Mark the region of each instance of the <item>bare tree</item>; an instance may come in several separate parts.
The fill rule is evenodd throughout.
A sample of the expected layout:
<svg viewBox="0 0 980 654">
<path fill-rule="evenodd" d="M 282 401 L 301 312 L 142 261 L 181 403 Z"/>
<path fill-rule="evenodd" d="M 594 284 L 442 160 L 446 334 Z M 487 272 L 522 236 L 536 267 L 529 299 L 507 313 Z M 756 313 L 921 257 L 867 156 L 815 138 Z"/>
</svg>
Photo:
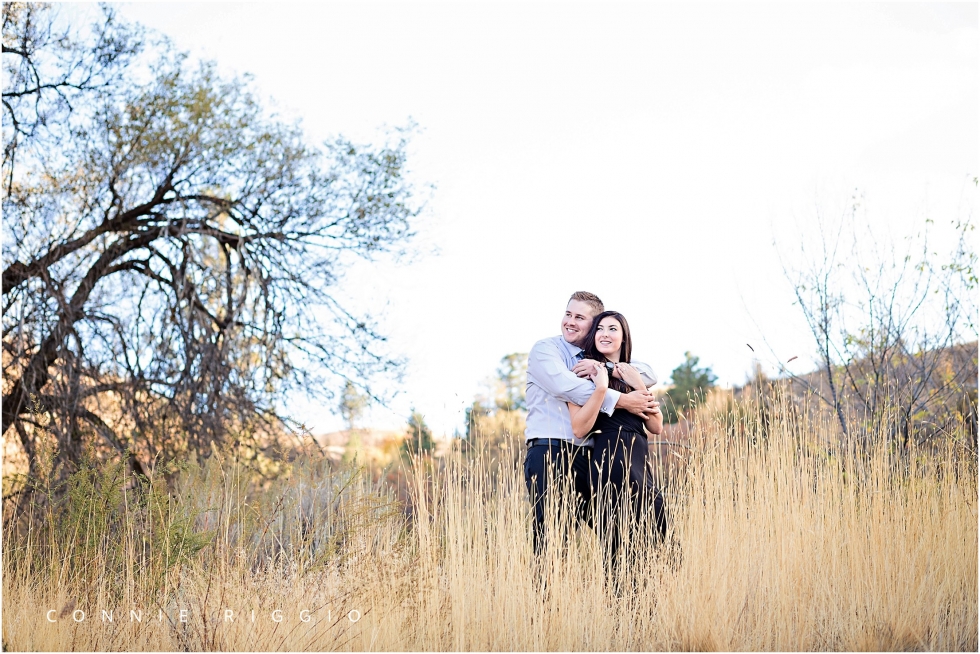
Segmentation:
<svg viewBox="0 0 980 654">
<path fill-rule="evenodd" d="M 395 129 L 386 145 L 359 146 L 339 138 L 320 147 L 309 145 L 300 129 L 266 112 L 245 80 L 221 78 L 211 63 L 192 66 L 165 41 L 150 43 L 140 28 L 120 24 L 109 8 L 94 28 L 56 34 L 53 11 L 44 5 L 4 4 L 3 315 L 3 433 L 14 428 L 33 468 L 39 439 L 53 433 L 60 463 L 77 464 L 86 449 L 126 455 L 137 472 L 155 458 L 206 451 L 211 442 L 242 438 L 281 423 L 283 393 L 300 390 L 324 393 L 346 377 L 365 387 L 380 374 L 397 374 L 400 361 L 384 353 L 383 342 L 368 317 L 350 314 L 336 299 L 336 281 L 354 258 L 404 254 L 420 207 L 414 187 L 404 178 L 406 133 Z M 32 395 L 50 418 L 49 429 L 39 430 L 30 408 Z"/>
<path fill-rule="evenodd" d="M 3 4 L 3 57 L 4 77 L 3 100 L 3 180 L 5 194 L 11 194 L 17 156 L 30 157 L 53 140 L 70 137 L 73 117 L 81 115 L 86 102 L 99 91 L 104 91 L 122 80 L 128 68 L 144 48 L 144 32 L 138 26 L 120 23 L 112 7 L 102 5 L 103 20 L 94 26 L 81 42 L 70 29 L 56 29 L 49 3 L 12 2 Z"/>
<path fill-rule="evenodd" d="M 946 256 L 934 252 L 930 241 L 935 225 L 926 219 L 920 233 L 898 245 L 879 238 L 860 220 L 861 200 L 856 195 L 839 221 L 830 222 L 818 215 L 819 241 L 802 243 L 793 264 L 783 266 L 816 344 L 819 375 L 792 378 L 822 399 L 834 412 L 845 436 L 853 429 L 845 414 L 852 411 L 858 417 L 862 435 L 886 434 L 907 444 L 915 428 L 925 428 L 927 434 L 938 433 L 928 423 L 938 424 L 971 393 L 975 404 L 977 360 L 974 292 L 976 288 L 976 255 L 971 247 L 972 217 L 951 223 L 957 237 L 955 247 Z"/>
</svg>

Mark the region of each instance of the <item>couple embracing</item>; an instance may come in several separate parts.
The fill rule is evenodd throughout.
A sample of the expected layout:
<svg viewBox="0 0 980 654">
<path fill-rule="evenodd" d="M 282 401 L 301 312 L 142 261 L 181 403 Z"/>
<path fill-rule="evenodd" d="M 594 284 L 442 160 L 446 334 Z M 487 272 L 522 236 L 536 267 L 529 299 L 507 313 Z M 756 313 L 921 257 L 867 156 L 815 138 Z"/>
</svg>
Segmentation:
<svg viewBox="0 0 980 654">
<path fill-rule="evenodd" d="M 632 340 L 626 318 L 618 312 L 606 311 L 597 295 L 578 291 L 570 297 L 561 325 L 561 335 L 536 342 L 529 354 L 526 397 L 527 401 L 525 479 L 534 509 L 534 551 L 541 552 L 547 536 L 545 526 L 545 497 L 549 487 L 568 489 L 575 494 L 573 501 L 578 517 L 595 527 L 615 558 L 630 531 L 650 510 L 661 538 L 667 534 L 662 493 L 655 487 L 649 460 L 647 434 L 660 435 L 664 420 L 658 403 L 648 389 L 658 382 L 650 366 L 631 360 Z M 620 516 L 625 508 L 632 525 L 621 525 Z"/>
</svg>

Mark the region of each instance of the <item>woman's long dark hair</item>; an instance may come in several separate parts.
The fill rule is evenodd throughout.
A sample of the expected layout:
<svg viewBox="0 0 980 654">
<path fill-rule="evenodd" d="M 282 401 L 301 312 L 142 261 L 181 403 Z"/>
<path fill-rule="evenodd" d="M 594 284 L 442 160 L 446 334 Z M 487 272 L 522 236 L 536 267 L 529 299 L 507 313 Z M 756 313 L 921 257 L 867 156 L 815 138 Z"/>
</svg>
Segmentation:
<svg viewBox="0 0 980 654">
<path fill-rule="evenodd" d="M 619 361 L 625 363 L 631 363 L 632 343 L 628 322 L 621 313 L 614 311 L 604 311 L 596 316 L 585 340 L 584 358 L 605 362 L 608 361 L 604 355 L 597 350 L 595 342 L 597 330 L 601 320 L 611 316 L 620 323 L 622 330 L 622 340 Z M 610 387 L 618 391 L 627 393 L 634 390 L 622 380 L 615 378 L 610 374 Z"/>
</svg>

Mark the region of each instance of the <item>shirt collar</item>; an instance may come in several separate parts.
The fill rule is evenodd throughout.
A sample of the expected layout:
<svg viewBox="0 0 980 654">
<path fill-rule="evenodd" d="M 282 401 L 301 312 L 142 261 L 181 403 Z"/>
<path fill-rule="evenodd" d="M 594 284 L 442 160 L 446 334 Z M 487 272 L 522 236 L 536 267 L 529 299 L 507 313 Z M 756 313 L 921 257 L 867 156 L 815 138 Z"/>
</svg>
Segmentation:
<svg viewBox="0 0 980 654">
<path fill-rule="evenodd" d="M 564 336 L 559 336 L 561 343 L 569 354 L 573 359 L 578 359 L 583 352 L 582 348 L 571 344 L 565 340 Z"/>
</svg>

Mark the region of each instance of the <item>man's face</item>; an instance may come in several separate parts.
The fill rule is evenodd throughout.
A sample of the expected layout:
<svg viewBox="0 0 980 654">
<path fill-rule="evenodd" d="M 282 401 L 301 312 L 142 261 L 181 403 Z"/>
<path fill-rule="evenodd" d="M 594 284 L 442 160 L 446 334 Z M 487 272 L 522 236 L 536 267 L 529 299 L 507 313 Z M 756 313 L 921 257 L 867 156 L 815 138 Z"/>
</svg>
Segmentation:
<svg viewBox="0 0 980 654">
<path fill-rule="evenodd" d="M 581 342 L 586 336 L 591 327 L 595 313 L 593 307 L 588 303 L 576 300 L 570 300 L 568 304 L 561 324 L 562 328 L 562 334 L 565 340 L 572 345 L 581 346 Z"/>
</svg>

